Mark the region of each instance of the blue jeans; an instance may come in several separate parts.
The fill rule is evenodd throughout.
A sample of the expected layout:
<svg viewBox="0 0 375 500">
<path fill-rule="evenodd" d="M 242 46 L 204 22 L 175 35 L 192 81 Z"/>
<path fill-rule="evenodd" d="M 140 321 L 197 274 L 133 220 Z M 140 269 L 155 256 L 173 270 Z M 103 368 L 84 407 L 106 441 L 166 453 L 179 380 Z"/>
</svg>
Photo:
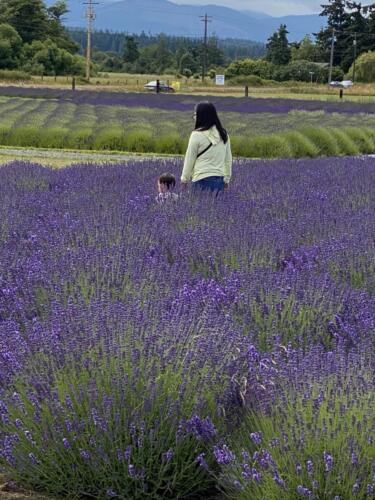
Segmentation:
<svg viewBox="0 0 375 500">
<path fill-rule="evenodd" d="M 220 192 L 224 191 L 225 184 L 224 181 L 224 177 L 216 176 L 211 176 L 192 183 L 193 187 L 193 192 L 198 190 L 205 191 L 216 192 L 216 196 Z"/>
</svg>

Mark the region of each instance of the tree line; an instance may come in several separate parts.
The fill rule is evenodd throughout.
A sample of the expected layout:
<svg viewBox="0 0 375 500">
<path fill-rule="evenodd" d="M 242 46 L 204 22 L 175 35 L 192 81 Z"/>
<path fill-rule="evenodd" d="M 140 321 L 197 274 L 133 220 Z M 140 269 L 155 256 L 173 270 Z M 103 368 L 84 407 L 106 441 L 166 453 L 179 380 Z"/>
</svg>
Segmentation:
<svg viewBox="0 0 375 500">
<path fill-rule="evenodd" d="M 333 55 L 333 77 L 340 78 L 346 74 L 353 77 L 354 67 L 354 62 L 358 57 L 358 71 L 357 75 L 361 81 L 375 81 L 375 3 L 371 5 L 353 1 L 343 0 L 330 0 L 322 5 L 321 15 L 327 19 L 327 25 L 314 35 L 315 41 L 308 35 L 297 43 L 289 43 L 287 25 L 282 25 L 268 40 L 265 60 L 263 66 L 255 65 L 255 74 L 261 76 L 260 73 L 276 80 L 285 80 L 294 79 L 307 81 L 313 76 L 316 81 L 326 82 L 328 77 L 328 65 Z M 229 69 L 229 74 L 241 74 L 240 63 L 233 63 Z M 248 71 L 253 62 L 249 62 L 243 71 Z"/>
<path fill-rule="evenodd" d="M 186 75 L 197 75 L 201 72 L 203 55 L 206 50 L 209 67 L 213 69 L 226 66 L 234 59 L 243 57 L 258 58 L 265 56 L 265 44 L 248 40 L 226 39 L 219 39 L 215 36 L 208 37 L 207 50 L 205 48 L 201 39 L 175 36 L 163 34 L 155 35 L 143 33 L 137 34 L 119 33 L 106 30 L 94 31 L 92 40 L 94 49 L 93 54 L 93 59 L 98 65 L 101 71 L 121 71 L 133 73 L 178 73 Z M 69 33 L 73 40 L 79 44 L 83 54 L 86 47 L 86 30 L 79 28 L 69 29 Z"/>
<path fill-rule="evenodd" d="M 355 74 L 353 64 L 357 56 L 356 75 L 360 81 L 375 81 L 375 3 L 364 5 L 361 1 L 343 0 L 328 0 L 322 6 L 321 14 L 327 21 L 325 26 L 317 33 L 305 37 L 298 43 L 289 43 L 287 26 L 283 25 L 270 36 L 266 45 L 246 40 L 218 39 L 215 35 L 209 38 L 206 47 L 201 40 L 164 35 L 113 33 L 109 31 L 99 31 L 93 33 L 93 64 L 96 71 L 163 74 L 170 73 L 187 77 L 194 76 L 198 78 L 201 73 L 204 56 L 207 52 L 209 74 L 213 76 L 215 72 L 226 73 L 228 77 L 239 82 L 249 76 L 263 80 L 293 80 L 326 82 L 328 78 L 328 65 L 333 54 L 333 78 L 338 79 Z M 84 29 L 66 29 L 62 23 L 63 16 L 68 12 L 66 0 L 56 0 L 54 5 L 47 7 L 43 0 L 0 0 L 0 69 L 21 69 L 33 74 L 56 75 L 83 75 L 85 63 L 83 55 L 86 43 L 86 33 Z"/>
<path fill-rule="evenodd" d="M 58 75 L 67 74 L 83 74 L 84 60 L 79 54 L 79 45 L 73 41 L 62 24 L 62 18 L 68 11 L 66 0 L 57 0 L 55 4 L 47 8 L 42 0 L 0 0 L 0 69 L 20 69 L 33 74 Z"/>
</svg>

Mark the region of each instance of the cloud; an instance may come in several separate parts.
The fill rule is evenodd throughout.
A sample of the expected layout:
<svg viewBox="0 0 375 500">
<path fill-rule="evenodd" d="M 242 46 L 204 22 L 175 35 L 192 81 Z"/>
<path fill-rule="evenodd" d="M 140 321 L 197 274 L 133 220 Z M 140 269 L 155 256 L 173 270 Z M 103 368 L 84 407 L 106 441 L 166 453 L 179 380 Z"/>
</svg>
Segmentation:
<svg viewBox="0 0 375 500">
<path fill-rule="evenodd" d="M 321 10 L 321 6 L 322 0 L 170 0 L 174 3 L 183 4 L 193 4 L 197 5 L 212 4 L 221 5 L 240 10 L 252 10 L 262 12 L 274 16 L 295 15 L 319 13 Z"/>
</svg>

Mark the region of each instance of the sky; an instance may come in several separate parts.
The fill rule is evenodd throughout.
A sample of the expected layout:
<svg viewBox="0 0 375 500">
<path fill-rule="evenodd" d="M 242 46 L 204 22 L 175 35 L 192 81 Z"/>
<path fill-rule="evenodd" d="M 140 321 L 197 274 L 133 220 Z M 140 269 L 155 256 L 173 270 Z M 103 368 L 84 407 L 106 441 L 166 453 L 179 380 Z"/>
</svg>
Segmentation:
<svg viewBox="0 0 375 500">
<path fill-rule="evenodd" d="M 181 4 L 191 4 L 196 5 L 213 4 L 225 6 L 240 10 L 252 10 L 266 13 L 273 16 L 296 15 L 319 13 L 321 10 L 320 4 L 325 2 L 321 0 L 169 0 L 174 3 Z"/>
</svg>

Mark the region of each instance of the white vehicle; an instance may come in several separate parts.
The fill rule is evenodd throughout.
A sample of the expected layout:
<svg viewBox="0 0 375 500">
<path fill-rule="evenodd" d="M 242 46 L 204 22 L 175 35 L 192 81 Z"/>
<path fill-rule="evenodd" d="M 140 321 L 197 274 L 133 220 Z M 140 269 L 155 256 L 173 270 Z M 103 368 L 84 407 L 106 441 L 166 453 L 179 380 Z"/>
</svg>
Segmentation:
<svg viewBox="0 0 375 500">
<path fill-rule="evenodd" d="M 162 81 L 160 81 L 159 84 L 159 88 L 161 92 L 174 92 L 174 91 L 173 87 L 169 86 L 166 82 Z M 157 87 L 157 81 L 152 81 L 150 82 L 149 82 L 143 87 L 148 90 L 156 91 Z"/>
<path fill-rule="evenodd" d="M 353 82 L 350 80 L 345 80 L 341 81 L 331 81 L 330 84 L 331 88 L 332 87 L 349 88 L 353 86 Z"/>
</svg>

